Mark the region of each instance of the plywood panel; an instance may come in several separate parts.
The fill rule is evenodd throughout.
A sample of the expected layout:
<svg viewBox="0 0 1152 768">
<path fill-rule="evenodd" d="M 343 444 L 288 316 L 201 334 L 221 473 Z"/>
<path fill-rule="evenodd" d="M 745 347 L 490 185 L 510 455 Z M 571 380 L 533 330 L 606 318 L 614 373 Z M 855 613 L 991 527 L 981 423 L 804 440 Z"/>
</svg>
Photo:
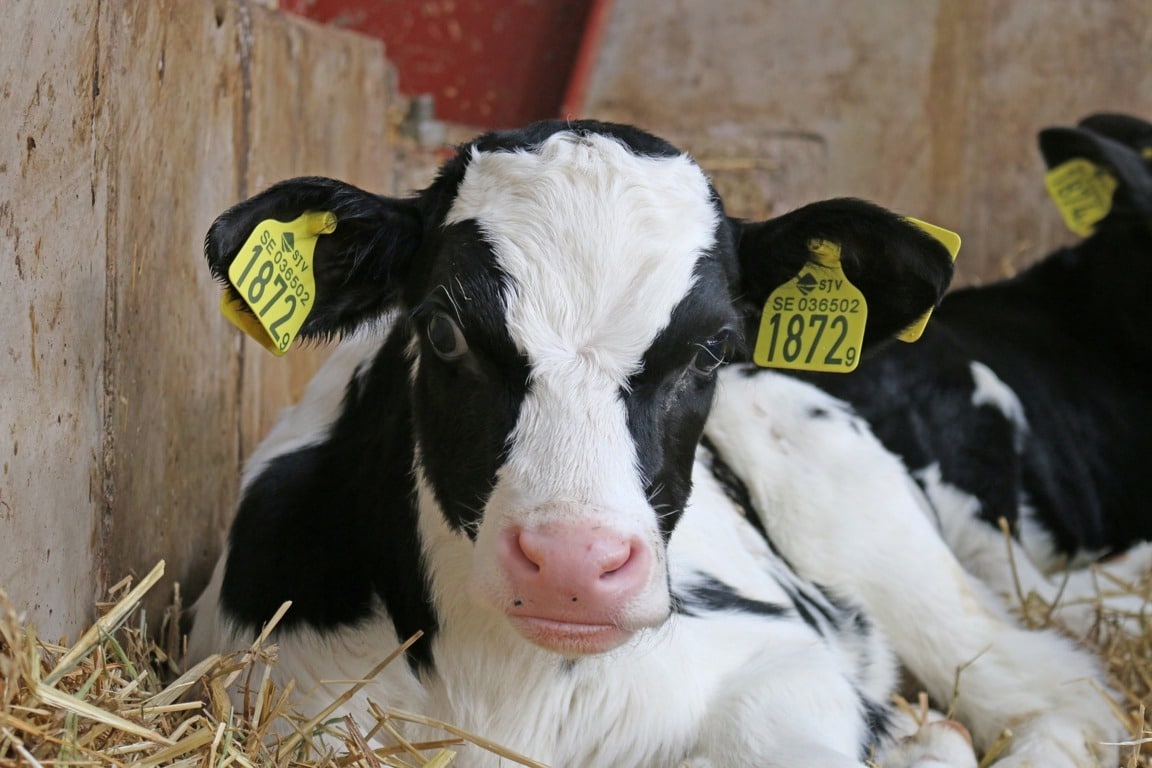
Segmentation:
<svg viewBox="0 0 1152 768">
<path fill-rule="evenodd" d="M 1063 0 L 1005 3 L 994 0 L 888 0 L 882 3 L 846 3 L 835 0 L 735 0 L 712 4 L 647 0 L 617 0 L 582 113 L 586 115 L 637 122 L 656 131 L 683 134 L 688 148 L 715 123 L 738 124 L 761 135 L 812 137 L 826 146 L 827 182 L 822 196 L 857 195 L 959 230 L 966 240 L 959 266 L 961 282 L 979 281 L 1013 271 L 1069 239 L 1045 195 L 1034 133 L 1047 125 L 1072 123 L 1087 113 L 1107 109 L 1152 115 L 1152 6 L 1144 0 Z"/>
<path fill-rule="evenodd" d="M 106 219 L 111 298 L 108 335 L 111 457 L 109 483 L 113 513 L 107 539 L 108 557 L 116 573 L 145 572 L 162 556 L 168 560 L 166 586 L 176 579 L 186 585 L 204 581 L 218 550 L 220 531 L 235 496 L 238 443 L 238 343 L 218 311 L 219 291 L 203 264 L 202 237 L 213 215 L 231 202 L 237 187 L 244 67 L 238 42 L 246 32 L 234 5 L 164 1 L 145 2 L 104 2 L 101 23 L 104 107 L 101 119 L 108 146 L 103 167 L 111 189 Z M 149 605 L 157 610 L 169 596 L 164 586 L 153 591 Z"/>
<path fill-rule="evenodd" d="M 388 134 L 391 79 L 380 42 L 307 24 L 249 0 L 38 3 L 20 0 L 5 6 L 9 43 L 0 48 L 0 151 L 0 309 L 8 320 L 0 365 L 0 585 L 46 636 L 73 635 L 88 625 L 95 601 L 112 581 L 167 559 L 167 578 L 147 600 L 154 626 L 176 580 L 189 598 L 202 586 L 217 555 L 235 504 L 243 446 L 262 434 L 278 409 L 298 396 L 322 352 L 298 354 L 272 368 L 266 353 L 245 341 L 218 313 L 219 291 L 202 260 L 203 235 L 214 217 L 246 193 L 288 174 L 328 173 L 383 192 L 393 188 Z M 242 400 L 254 426 L 242 429 Z"/>
<path fill-rule="evenodd" d="M 245 195 L 253 194 L 282 179 L 304 175 L 322 175 L 338 178 L 379 193 L 391 193 L 394 187 L 392 153 L 389 134 L 391 75 L 382 44 L 372 38 L 320 26 L 289 15 L 253 8 L 253 23 L 259 34 L 254 37 L 251 62 L 251 139 L 245 161 L 247 175 Z M 269 430 L 283 407 L 297 401 L 317 367 L 329 355 L 329 346 L 297 343 L 283 358 L 276 358 L 247 338 L 243 347 L 242 452 L 246 456 Z"/>
<path fill-rule="evenodd" d="M 0 49 L 0 111 L 4 140 L 0 142 L 0 313 L 6 319 L 4 340 L 0 345 L 0 585 L 46 637 L 75 636 L 90 616 L 102 577 L 96 535 L 104 505 L 102 471 L 104 322 L 106 298 L 102 213 L 107 197 L 107 187 L 94 171 L 93 111 L 98 45 L 96 6 L 80 1 L 45 4 L 24 0 L 5 4 L 5 26 L 9 33 Z"/>
</svg>

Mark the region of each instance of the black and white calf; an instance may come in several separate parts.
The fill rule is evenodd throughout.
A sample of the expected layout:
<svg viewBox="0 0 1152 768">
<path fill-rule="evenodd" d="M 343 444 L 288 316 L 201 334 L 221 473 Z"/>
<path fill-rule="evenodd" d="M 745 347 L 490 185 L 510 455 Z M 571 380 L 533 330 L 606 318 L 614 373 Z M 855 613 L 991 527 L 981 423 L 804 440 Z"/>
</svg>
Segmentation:
<svg viewBox="0 0 1152 768">
<path fill-rule="evenodd" d="M 293 605 L 278 631 L 280 676 L 297 678 L 297 690 L 343 690 L 321 681 L 357 679 L 417 629 L 425 632 L 405 664 L 392 664 L 344 709 L 368 721 L 367 700 L 439 717 L 554 766 L 809 766 L 859 768 L 874 749 L 885 766 L 974 766 L 972 748 L 948 723 L 929 725 L 910 738 L 888 704 L 896 677 L 892 649 L 943 702 L 963 666 L 956 710 L 981 747 L 1009 726 L 1017 735 L 1002 765 L 1085 768 L 1115 755 L 1104 743 L 1117 736 L 1095 661 L 1057 636 L 1016 628 L 950 556 L 906 471 L 839 402 L 803 382 L 747 366 L 743 344 L 768 293 L 808 265 L 813 238 L 838 243 L 845 273 L 870 300 L 869 343 L 899 331 L 939 299 L 950 277 L 949 256 L 936 242 L 891 213 L 855 200 L 821 202 L 753 225 L 730 220 L 700 167 L 671 146 L 634 128 L 591 122 L 554 122 L 483 136 L 460 149 L 429 188 L 413 199 L 384 199 L 336 181 L 312 178 L 284 182 L 224 213 L 209 231 L 206 256 L 221 277 L 258 221 L 332 210 L 339 224 L 316 245 L 316 307 L 302 331 L 307 336 L 352 332 L 249 461 L 229 545 L 196 609 L 189 651 L 195 657 L 245 644 L 285 599 Z M 499 765 L 500 759 L 476 750 L 461 765 Z"/>
<path fill-rule="evenodd" d="M 1020 585 L 1052 602 L 1060 597 L 1062 615 L 1072 628 L 1085 632 L 1094 622 L 1096 597 L 1102 591 L 1116 608 L 1130 608 L 1137 627 L 1143 600 L 1088 570 L 1052 575 L 1061 565 L 1081 563 L 1136 547 L 1101 567 L 1124 583 L 1136 582 L 1152 563 L 1152 532 L 1152 364 L 1152 206 L 1152 124 L 1124 115 L 1102 114 L 1088 117 L 1076 128 L 1049 128 L 1038 134 L 1041 153 L 1050 169 L 1080 158 L 1117 181 L 1109 211 L 1086 240 L 1057 251 L 1012 279 L 947 294 L 918 344 L 891 346 L 865 360 L 851 376 L 816 376 L 818 385 L 852 403 L 884 444 L 901 456 L 921 481 L 938 512 L 943 533 L 963 563 L 999 591 L 1011 593 Z M 1010 523 L 1018 541 L 1013 574 L 997 523 L 1001 517 Z"/>
</svg>

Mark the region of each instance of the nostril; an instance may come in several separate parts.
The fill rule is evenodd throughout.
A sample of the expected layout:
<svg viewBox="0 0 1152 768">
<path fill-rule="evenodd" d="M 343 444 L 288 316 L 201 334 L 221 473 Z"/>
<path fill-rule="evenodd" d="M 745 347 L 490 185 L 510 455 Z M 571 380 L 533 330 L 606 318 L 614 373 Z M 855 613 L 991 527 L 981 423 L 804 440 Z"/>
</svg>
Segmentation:
<svg viewBox="0 0 1152 768">
<path fill-rule="evenodd" d="M 600 576 L 600 581 L 604 583 L 612 582 L 620 585 L 637 580 L 643 580 L 644 576 L 651 564 L 651 556 L 648 550 L 640 543 L 632 539 L 626 543 L 615 560 L 611 562 L 609 567 L 603 569 Z"/>
<path fill-rule="evenodd" d="M 502 536 L 500 557 L 506 566 L 525 575 L 539 572 L 546 559 L 545 554 L 531 536 L 520 530 L 509 530 Z"/>
<path fill-rule="evenodd" d="M 632 560 L 635 548 L 628 542 L 620 542 L 618 546 L 612 546 L 610 550 L 602 553 L 598 563 L 602 578 L 610 577 L 619 573 L 629 565 Z"/>
<path fill-rule="evenodd" d="M 514 548 L 524 566 L 528 566 L 534 570 L 539 571 L 542 564 L 546 562 L 548 556 L 541 540 L 524 531 L 513 533 Z"/>
</svg>

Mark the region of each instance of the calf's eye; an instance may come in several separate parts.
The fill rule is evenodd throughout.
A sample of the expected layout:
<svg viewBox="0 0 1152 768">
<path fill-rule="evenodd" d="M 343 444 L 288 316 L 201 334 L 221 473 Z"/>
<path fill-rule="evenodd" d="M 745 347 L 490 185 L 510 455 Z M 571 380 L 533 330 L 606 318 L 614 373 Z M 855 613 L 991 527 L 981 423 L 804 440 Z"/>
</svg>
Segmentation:
<svg viewBox="0 0 1152 768">
<path fill-rule="evenodd" d="M 426 337 L 433 350 L 442 360 L 449 361 L 455 360 L 463 356 L 468 350 L 468 344 L 455 321 L 444 312 L 436 312 L 429 320 L 426 330 Z"/>
<path fill-rule="evenodd" d="M 728 352 L 728 339 L 726 335 L 721 335 L 709 339 L 696 345 L 697 349 L 690 365 L 692 371 L 703 376 L 711 376 L 726 360 Z"/>
</svg>

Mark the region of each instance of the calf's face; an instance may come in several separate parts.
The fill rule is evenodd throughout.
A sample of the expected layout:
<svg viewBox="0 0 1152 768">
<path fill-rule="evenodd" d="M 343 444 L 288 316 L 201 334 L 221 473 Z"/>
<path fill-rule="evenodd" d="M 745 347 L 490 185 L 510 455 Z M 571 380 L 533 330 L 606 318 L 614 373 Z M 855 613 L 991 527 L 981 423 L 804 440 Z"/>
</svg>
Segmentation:
<svg viewBox="0 0 1152 768">
<path fill-rule="evenodd" d="M 408 333 L 417 487 L 442 528 L 471 551 L 471 586 L 476 600 L 503 615 L 525 639 L 568 656 L 603 652 L 664 621 L 670 613 L 666 544 L 689 498 L 694 454 L 713 395 L 717 367 L 740 351 L 747 312 L 807 262 L 810 238 L 836 239 L 845 251 L 844 272 L 862 274 L 866 255 L 887 284 L 899 272 L 899 298 L 878 302 L 881 332 L 897 332 L 938 300 L 950 276 L 950 260 L 942 247 L 896 217 L 864 203 L 844 200 L 747 227 L 727 219 L 704 174 L 686 155 L 636 129 L 595 123 L 547 123 L 518 132 L 488 135 L 461 149 L 430 188 L 411 200 L 388 200 L 324 178 L 284 182 L 222 215 L 209 232 L 206 250 L 212 269 L 221 277 L 251 230 L 263 218 L 291 219 L 306 211 L 333 211 L 338 221 L 334 234 L 321 236 L 315 255 L 316 307 L 302 330 L 305 335 L 327 334 L 363 324 L 390 310 L 399 310 L 394 332 Z M 428 553 L 428 568 L 437 569 L 436 553 Z"/>
<path fill-rule="evenodd" d="M 737 332 L 737 321 L 717 248 L 723 218 L 701 169 L 684 156 L 640 157 L 608 136 L 558 134 L 530 152 L 474 153 L 443 224 L 444 245 L 432 260 L 434 277 L 420 287 L 414 325 L 419 341 L 414 386 L 420 477 L 436 495 L 450 522 L 475 541 L 473 584 L 480 599 L 505 612 L 527 638 L 564 652 L 605 651 L 636 630 L 663 622 L 669 611 L 664 543 L 687 499 L 693 456 L 714 387 L 715 370 Z"/>
</svg>

